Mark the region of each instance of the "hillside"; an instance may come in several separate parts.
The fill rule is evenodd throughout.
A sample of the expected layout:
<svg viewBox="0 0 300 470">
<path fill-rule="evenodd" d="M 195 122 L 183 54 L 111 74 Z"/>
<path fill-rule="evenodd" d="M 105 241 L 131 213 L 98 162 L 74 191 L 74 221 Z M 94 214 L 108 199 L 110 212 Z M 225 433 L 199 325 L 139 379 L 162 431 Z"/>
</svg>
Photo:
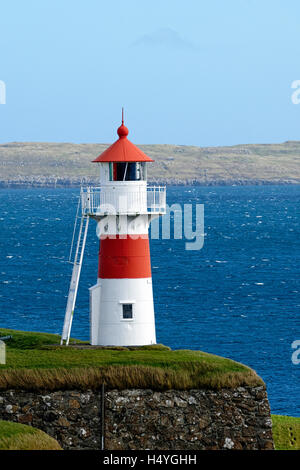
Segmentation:
<svg viewBox="0 0 300 470">
<path fill-rule="evenodd" d="M 254 386 L 264 385 L 262 379 L 250 368 L 232 360 L 199 351 L 183 350 L 172 351 L 169 347 L 158 345 L 135 347 L 91 347 L 87 343 L 72 339 L 70 346 L 59 346 L 60 337 L 52 334 L 9 330 L 1 328 L 0 336 L 11 336 L 6 342 L 6 364 L 0 364 L 0 390 L 13 389 L 24 389 L 37 390 L 42 389 L 57 390 L 77 388 L 82 389 L 96 389 L 105 381 L 106 387 L 119 389 L 134 388 L 150 388 L 154 390 L 162 390 L 175 389 L 185 390 L 204 387 L 209 389 L 232 388 L 245 385 Z"/>
<path fill-rule="evenodd" d="M 202 147 L 170 145 L 141 145 L 140 148 L 156 161 L 149 165 L 149 181 L 173 184 L 200 184 L 205 185 L 228 184 L 277 184 L 300 183 L 300 141 L 290 141 L 279 144 L 262 144 L 240 145 L 224 147 Z M 26 185 L 77 185 L 81 183 L 98 183 L 98 166 L 90 162 L 109 146 L 105 144 L 38 143 L 8 143 L 0 145 L 0 187 Z"/>
<path fill-rule="evenodd" d="M 63 450 L 56 440 L 40 430 L 28 425 L 0 420 L 0 451 L 5 450 Z"/>
</svg>

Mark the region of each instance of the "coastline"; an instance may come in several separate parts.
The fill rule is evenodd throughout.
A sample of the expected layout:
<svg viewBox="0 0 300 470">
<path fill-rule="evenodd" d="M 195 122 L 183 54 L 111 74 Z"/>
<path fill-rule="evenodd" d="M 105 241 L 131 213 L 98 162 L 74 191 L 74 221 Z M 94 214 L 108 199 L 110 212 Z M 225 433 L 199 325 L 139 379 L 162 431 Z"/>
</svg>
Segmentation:
<svg viewBox="0 0 300 470">
<path fill-rule="evenodd" d="M 228 181 L 224 180 L 219 180 L 207 182 L 204 181 L 192 180 L 183 181 L 175 179 L 171 179 L 167 180 L 149 180 L 149 184 L 176 186 L 200 186 L 204 187 L 227 186 L 255 186 L 300 185 L 300 180 L 281 180 L 277 181 L 253 180 L 232 180 Z M 30 181 L 26 180 L 16 180 L 0 181 L 0 189 L 21 189 L 44 188 L 79 188 L 82 186 L 96 186 L 100 183 L 96 179 L 83 181 L 63 179 L 54 180 L 50 178 L 48 179 L 43 178 L 42 180 L 36 179 Z"/>
<path fill-rule="evenodd" d="M 290 141 L 276 144 L 248 144 L 231 146 L 205 147 L 161 144 L 149 145 L 140 145 L 141 149 L 155 161 L 149 166 L 148 179 L 149 184 L 211 186 L 278 185 L 300 184 L 300 141 Z M 108 148 L 108 144 L 87 144 L 32 142 L 13 142 L 0 145 L 0 188 L 21 187 L 77 187 L 81 185 L 98 185 L 99 181 L 97 165 L 90 165 L 94 158 Z"/>
</svg>

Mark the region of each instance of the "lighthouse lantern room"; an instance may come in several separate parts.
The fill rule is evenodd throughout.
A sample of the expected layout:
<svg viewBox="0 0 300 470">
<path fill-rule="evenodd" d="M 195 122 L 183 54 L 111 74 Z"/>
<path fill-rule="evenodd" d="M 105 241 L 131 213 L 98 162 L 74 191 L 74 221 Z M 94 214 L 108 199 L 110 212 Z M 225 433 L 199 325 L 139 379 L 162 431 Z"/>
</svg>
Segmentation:
<svg viewBox="0 0 300 470">
<path fill-rule="evenodd" d="M 127 139 L 129 131 L 125 125 L 122 111 L 122 123 L 117 131 L 119 139 L 92 162 L 99 164 L 100 172 L 100 186 L 81 188 L 80 202 L 81 208 L 79 232 L 67 305 L 61 343 L 68 344 L 69 340 L 88 226 L 89 217 L 97 221 L 97 234 L 100 240 L 97 283 L 90 290 L 90 341 L 92 345 L 107 345 L 123 346 L 156 344 L 156 338 L 150 255 L 148 232 L 149 226 L 153 219 L 165 213 L 166 207 L 166 188 L 162 186 L 147 186 L 147 164 L 154 161 Z"/>
</svg>

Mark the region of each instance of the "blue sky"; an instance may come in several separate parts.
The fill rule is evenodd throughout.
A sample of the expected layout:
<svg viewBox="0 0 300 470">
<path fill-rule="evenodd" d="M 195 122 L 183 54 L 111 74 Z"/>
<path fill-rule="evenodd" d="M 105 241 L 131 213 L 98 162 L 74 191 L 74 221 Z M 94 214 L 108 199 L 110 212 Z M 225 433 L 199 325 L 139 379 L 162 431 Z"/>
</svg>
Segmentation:
<svg viewBox="0 0 300 470">
<path fill-rule="evenodd" d="M 0 79 L 6 83 L 6 104 L 0 104 L 0 141 L 113 142 L 116 137 L 116 128 L 120 123 L 121 107 L 125 106 L 125 119 L 130 131 L 129 138 L 137 144 L 174 144 L 207 146 L 279 142 L 287 140 L 300 140 L 300 106 L 292 103 L 292 82 L 300 78 L 300 30 L 299 26 L 300 2 L 293 0 L 179 0 L 150 1 L 52 0 L 11 0 L 0 5 Z"/>
</svg>

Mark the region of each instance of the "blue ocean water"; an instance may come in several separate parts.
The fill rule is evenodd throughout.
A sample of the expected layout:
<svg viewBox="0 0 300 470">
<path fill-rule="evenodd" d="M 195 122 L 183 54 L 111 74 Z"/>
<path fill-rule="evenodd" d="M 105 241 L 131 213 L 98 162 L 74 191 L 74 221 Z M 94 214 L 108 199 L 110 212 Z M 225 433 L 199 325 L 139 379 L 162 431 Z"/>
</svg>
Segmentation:
<svg viewBox="0 0 300 470">
<path fill-rule="evenodd" d="M 292 352 L 291 343 L 300 338 L 300 278 L 299 274 L 300 232 L 299 213 L 300 185 L 283 186 L 187 187 L 168 187 L 167 198 L 168 204 L 205 204 L 205 243 L 200 251 L 185 251 L 185 240 L 151 240 L 151 250 L 157 333 L 157 340 L 176 349 L 182 348 L 199 349 L 240 361 L 254 368 L 266 383 L 273 413 L 300 416 L 300 365 L 294 365 L 291 360 Z M 61 333 L 72 266 L 67 263 L 79 189 L 0 189 L 0 327 Z M 96 282 L 98 241 L 96 234 L 96 223 L 91 221 L 72 332 L 72 336 L 88 340 L 89 303 L 88 288 Z"/>
</svg>

